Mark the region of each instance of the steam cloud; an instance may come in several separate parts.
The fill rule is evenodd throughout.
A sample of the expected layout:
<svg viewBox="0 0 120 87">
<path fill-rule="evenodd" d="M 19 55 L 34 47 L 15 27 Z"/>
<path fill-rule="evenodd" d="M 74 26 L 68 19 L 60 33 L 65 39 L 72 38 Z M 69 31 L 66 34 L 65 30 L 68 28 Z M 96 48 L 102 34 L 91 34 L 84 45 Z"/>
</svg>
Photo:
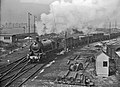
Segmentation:
<svg viewBox="0 0 120 87">
<path fill-rule="evenodd" d="M 37 22 L 36 23 L 38 34 L 41 35 L 46 33 L 50 33 L 54 32 L 56 33 L 60 33 L 64 31 L 70 31 L 73 29 L 71 28 L 76 28 L 85 32 L 87 31 L 87 27 L 91 26 L 92 27 L 97 27 L 104 23 L 105 22 L 109 20 L 115 19 L 115 17 L 119 14 L 118 12 L 120 0 L 72 0 L 72 2 L 66 2 L 63 0 L 59 1 L 56 1 L 50 4 L 50 13 L 48 14 L 43 13 L 41 16 L 41 21 Z"/>
</svg>

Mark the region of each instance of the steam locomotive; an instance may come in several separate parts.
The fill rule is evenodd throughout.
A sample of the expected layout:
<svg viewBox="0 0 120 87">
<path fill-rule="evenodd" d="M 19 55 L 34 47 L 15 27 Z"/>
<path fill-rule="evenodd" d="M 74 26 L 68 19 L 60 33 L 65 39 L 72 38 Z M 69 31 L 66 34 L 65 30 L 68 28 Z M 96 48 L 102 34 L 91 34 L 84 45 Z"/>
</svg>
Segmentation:
<svg viewBox="0 0 120 87">
<path fill-rule="evenodd" d="M 58 41 L 51 39 L 43 39 L 41 42 L 37 36 L 36 41 L 33 41 L 35 42 L 30 45 L 30 49 L 28 50 L 30 50 L 28 55 L 27 56 L 28 59 L 32 62 L 44 62 L 44 60 L 47 60 L 53 56 L 57 55 L 55 54 L 59 52 L 64 48 L 62 46 L 60 49 L 60 43 Z"/>
<path fill-rule="evenodd" d="M 45 39 L 41 41 L 40 41 L 38 37 L 37 37 L 35 42 L 31 44 L 29 53 L 27 57 L 31 62 L 38 62 L 45 61 L 49 59 L 52 59 L 51 56 L 56 56 L 56 54 L 60 52 L 66 48 L 68 49 L 72 49 L 79 46 L 86 45 L 89 43 L 91 43 L 101 41 L 112 39 L 117 38 L 119 35 L 120 37 L 120 32 L 116 33 L 106 34 L 102 33 L 92 34 L 88 36 L 79 37 L 79 34 L 77 38 L 74 38 L 73 36 L 65 38 L 60 38 L 60 37 L 56 39 Z"/>
</svg>

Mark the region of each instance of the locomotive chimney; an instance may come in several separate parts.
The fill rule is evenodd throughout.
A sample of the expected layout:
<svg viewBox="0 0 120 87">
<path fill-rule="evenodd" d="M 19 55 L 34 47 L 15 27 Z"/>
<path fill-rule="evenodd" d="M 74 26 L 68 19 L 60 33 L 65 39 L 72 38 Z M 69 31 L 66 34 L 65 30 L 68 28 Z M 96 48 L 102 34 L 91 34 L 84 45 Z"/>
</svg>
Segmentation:
<svg viewBox="0 0 120 87">
<path fill-rule="evenodd" d="M 39 41 L 39 37 L 37 35 L 36 40 L 38 43 Z"/>
</svg>

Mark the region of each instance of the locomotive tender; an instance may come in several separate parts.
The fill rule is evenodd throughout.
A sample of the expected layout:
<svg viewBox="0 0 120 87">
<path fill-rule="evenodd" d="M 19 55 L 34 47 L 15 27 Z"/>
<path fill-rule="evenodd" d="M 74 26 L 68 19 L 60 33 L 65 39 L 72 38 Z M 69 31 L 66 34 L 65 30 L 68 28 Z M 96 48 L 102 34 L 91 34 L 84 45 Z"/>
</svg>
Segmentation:
<svg viewBox="0 0 120 87">
<path fill-rule="evenodd" d="M 86 45 L 90 43 L 101 41 L 112 39 L 116 38 L 120 36 L 120 32 L 116 33 L 106 34 L 102 33 L 94 34 L 88 36 L 80 37 L 79 36 L 76 38 L 75 38 L 71 36 L 72 37 L 63 38 L 57 37 L 57 39 L 51 39 L 39 41 L 39 38 L 37 37 L 35 42 L 31 44 L 30 49 L 30 51 L 27 57 L 31 62 L 40 62 L 44 60 L 47 60 L 51 58 L 51 55 L 56 55 L 56 53 L 58 53 L 65 49 L 65 48 L 70 49 L 72 49 L 79 46 Z"/>
</svg>

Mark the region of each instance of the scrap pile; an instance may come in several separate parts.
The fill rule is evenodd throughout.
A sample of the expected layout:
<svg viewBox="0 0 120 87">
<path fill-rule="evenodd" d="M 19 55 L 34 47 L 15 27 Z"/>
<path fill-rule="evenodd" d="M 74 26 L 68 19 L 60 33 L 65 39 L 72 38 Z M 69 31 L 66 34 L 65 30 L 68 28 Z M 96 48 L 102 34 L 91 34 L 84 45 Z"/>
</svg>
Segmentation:
<svg viewBox="0 0 120 87">
<path fill-rule="evenodd" d="M 95 77 L 92 76 L 95 76 L 95 58 L 91 50 L 89 53 L 86 53 L 82 51 L 83 52 L 80 52 L 71 56 L 68 60 L 67 64 L 68 66 L 68 70 L 66 71 L 61 71 L 59 74 L 57 80 L 56 78 L 56 83 L 61 84 L 77 85 L 87 86 L 90 85 L 88 86 L 93 86 L 94 84 L 95 83 L 91 80 Z"/>
</svg>

